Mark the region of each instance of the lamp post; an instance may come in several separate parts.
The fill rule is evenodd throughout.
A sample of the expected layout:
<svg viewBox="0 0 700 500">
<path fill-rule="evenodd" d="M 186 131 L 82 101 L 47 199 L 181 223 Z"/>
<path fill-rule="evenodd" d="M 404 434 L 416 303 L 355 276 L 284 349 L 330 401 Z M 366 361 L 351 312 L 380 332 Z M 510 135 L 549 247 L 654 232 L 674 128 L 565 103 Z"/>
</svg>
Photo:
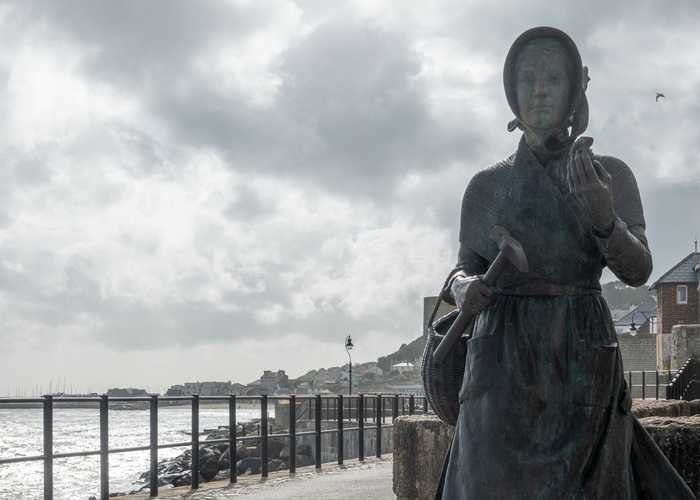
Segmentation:
<svg viewBox="0 0 700 500">
<path fill-rule="evenodd" d="M 349 390 L 348 394 L 351 395 L 352 393 L 352 363 L 351 359 L 350 350 L 354 347 L 352 341 L 351 336 L 347 335 L 345 342 L 345 348 L 349 358 Z"/>
<path fill-rule="evenodd" d="M 636 336 L 638 332 L 638 328 L 634 320 L 636 316 L 636 314 L 641 314 L 644 318 L 644 322 L 649 321 L 650 321 L 650 317 L 645 313 L 641 311 L 637 311 L 633 313 L 632 322 L 630 328 L 630 335 L 632 336 Z M 643 324 L 638 326 L 640 327 L 644 325 Z M 651 329 L 651 322 L 650 324 L 650 331 Z"/>
</svg>

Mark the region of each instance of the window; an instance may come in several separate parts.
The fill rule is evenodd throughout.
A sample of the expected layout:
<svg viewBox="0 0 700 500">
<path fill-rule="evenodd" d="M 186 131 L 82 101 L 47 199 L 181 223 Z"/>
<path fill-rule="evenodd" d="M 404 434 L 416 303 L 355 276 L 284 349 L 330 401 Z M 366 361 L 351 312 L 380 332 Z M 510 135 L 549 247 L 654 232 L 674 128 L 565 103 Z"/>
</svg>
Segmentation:
<svg viewBox="0 0 700 500">
<path fill-rule="evenodd" d="M 676 303 L 679 304 L 687 304 L 687 285 L 678 285 L 676 288 Z"/>
</svg>

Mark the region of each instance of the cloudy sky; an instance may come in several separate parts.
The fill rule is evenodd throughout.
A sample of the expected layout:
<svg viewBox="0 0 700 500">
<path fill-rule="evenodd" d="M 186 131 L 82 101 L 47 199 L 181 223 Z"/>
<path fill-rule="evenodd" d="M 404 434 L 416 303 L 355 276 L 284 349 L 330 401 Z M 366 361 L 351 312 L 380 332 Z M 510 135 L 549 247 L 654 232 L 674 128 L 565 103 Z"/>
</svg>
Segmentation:
<svg viewBox="0 0 700 500">
<path fill-rule="evenodd" d="M 345 363 L 344 335 L 351 333 L 355 342 L 354 361 L 369 361 L 420 335 L 422 297 L 436 292 L 456 257 L 459 198 L 472 174 L 511 153 L 519 137 L 504 130 L 511 117 L 502 91 L 501 65 L 513 39 L 534 25 L 552 25 L 567 31 L 577 42 L 592 79 L 588 91 L 595 151 L 623 158 L 634 170 L 642 193 L 655 265 L 653 280 L 692 250 L 692 241 L 700 229 L 700 165 L 696 146 L 700 137 L 700 4 L 693 0 L 672 2 L 553 2 L 257 0 L 110 2 L 24 0 L 0 5 L 0 395 L 64 380 L 75 388 L 102 391 L 111 386 L 140 386 L 155 390 L 188 380 L 252 381 L 265 369 L 285 369 L 293 377 L 311 368 Z M 656 104 L 654 91 L 663 91 L 668 99 Z"/>
</svg>

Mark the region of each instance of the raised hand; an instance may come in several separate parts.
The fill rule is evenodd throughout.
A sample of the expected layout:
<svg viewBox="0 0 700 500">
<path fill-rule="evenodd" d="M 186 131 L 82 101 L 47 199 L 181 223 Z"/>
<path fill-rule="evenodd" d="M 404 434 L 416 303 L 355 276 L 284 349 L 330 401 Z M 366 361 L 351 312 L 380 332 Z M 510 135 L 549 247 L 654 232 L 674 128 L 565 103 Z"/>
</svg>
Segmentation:
<svg viewBox="0 0 700 500">
<path fill-rule="evenodd" d="M 570 192 L 574 195 L 577 201 L 589 215 L 594 229 L 603 233 L 608 233 L 613 225 L 615 218 L 613 203 L 610 175 L 598 161 L 592 159 L 592 153 L 590 148 L 593 142 L 593 138 L 581 136 L 577 139 L 570 151 L 567 172 L 567 180 Z"/>
</svg>

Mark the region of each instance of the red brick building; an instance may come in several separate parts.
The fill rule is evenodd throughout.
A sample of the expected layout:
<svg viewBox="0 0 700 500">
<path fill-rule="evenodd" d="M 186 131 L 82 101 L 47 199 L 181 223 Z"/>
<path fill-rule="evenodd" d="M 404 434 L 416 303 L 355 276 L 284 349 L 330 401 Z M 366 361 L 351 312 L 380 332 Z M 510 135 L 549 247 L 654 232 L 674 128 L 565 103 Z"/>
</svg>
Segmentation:
<svg viewBox="0 0 700 500">
<path fill-rule="evenodd" d="M 659 366 L 664 364 L 662 359 L 664 335 L 670 334 L 674 325 L 685 324 L 700 324 L 700 253 L 696 251 L 688 255 L 674 266 L 651 285 L 650 290 L 655 290 L 657 298 L 657 362 Z"/>
</svg>

